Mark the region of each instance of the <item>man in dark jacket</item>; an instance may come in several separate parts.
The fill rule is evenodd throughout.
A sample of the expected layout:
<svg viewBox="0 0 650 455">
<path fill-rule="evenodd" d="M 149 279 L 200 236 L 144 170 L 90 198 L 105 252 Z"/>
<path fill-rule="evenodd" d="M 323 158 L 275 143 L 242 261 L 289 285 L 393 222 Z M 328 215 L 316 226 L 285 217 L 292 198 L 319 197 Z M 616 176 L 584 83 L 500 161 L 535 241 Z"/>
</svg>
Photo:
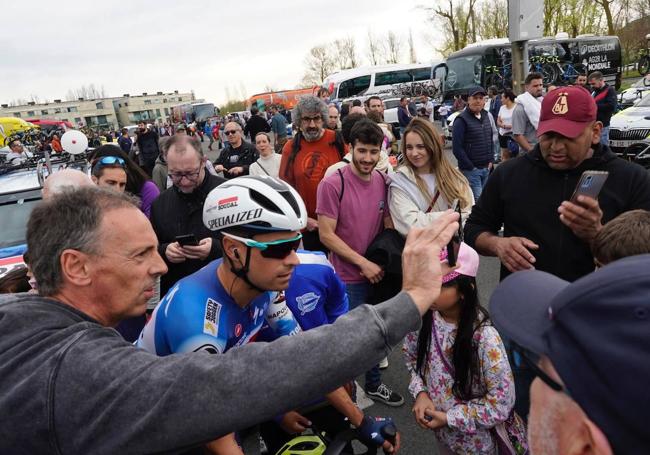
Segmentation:
<svg viewBox="0 0 650 455">
<path fill-rule="evenodd" d="M 482 87 L 476 87 L 469 92 L 467 108 L 457 117 L 453 124 L 453 136 L 452 145 L 453 153 L 457 160 L 459 169 L 467 179 L 472 190 L 475 200 L 478 200 L 485 185 L 494 159 L 494 138 L 495 128 L 488 112 L 484 109 L 486 92 Z"/>
<path fill-rule="evenodd" d="M 129 136 L 127 128 L 122 128 L 120 137 L 118 139 L 118 144 L 125 154 L 129 155 L 130 152 L 132 147 L 133 142 Z"/>
<path fill-rule="evenodd" d="M 156 130 L 147 128 L 144 122 L 139 122 L 136 141 L 139 151 L 139 163 L 143 170 L 150 176 L 154 167 L 159 154 L 158 135 L 155 131 Z"/>
<path fill-rule="evenodd" d="M 235 122 L 230 122 L 225 125 L 224 132 L 225 137 L 228 142 L 220 152 L 219 156 L 215 163 L 215 170 L 218 172 L 223 172 L 224 177 L 228 179 L 243 175 L 248 175 L 249 171 L 249 166 L 259 158 L 259 154 L 256 149 L 251 143 L 244 141 L 241 126 Z"/>
<path fill-rule="evenodd" d="M 255 138 L 258 133 L 263 132 L 270 132 L 271 128 L 269 124 L 264 116 L 259 114 L 259 109 L 254 105 L 251 109 L 251 118 L 248 120 L 244 129 L 244 134 L 250 137 L 252 143 L 255 143 Z"/>
<path fill-rule="evenodd" d="M 178 280 L 198 270 L 213 260 L 222 256 L 218 241 L 213 242 L 211 231 L 204 226 L 202 218 L 203 204 L 209 192 L 225 180 L 207 172 L 205 166 L 206 159 L 203 155 L 200 145 L 196 139 L 185 135 L 174 135 L 167 140 L 167 158 L 168 174 L 174 186 L 163 191 L 153 204 L 151 210 L 151 222 L 159 242 L 159 252 L 165 261 L 169 270 L 167 274 L 162 276 L 160 294 L 164 295 Z M 199 245 L 180 245 L 175 237 L 193 233 Z"/>
<path fill-rule="evenodd" d="M 593 90 L 592 96 L 593 96 L 597 106 L 597 120 L 603 124 L 600 142 L 605 145 L 609 145 L 609 134 L 610 120 L 616 109 L 617 105 L 617 96 L 614 87 L 610 86 L 605 82 L 603 74 L 599 71 L 595 71 L 589 75 L 589 83 Z"/>
<path fill-rule="evenodd" d="M 641 166 L 619 159 L 608 147 L 599 143 L 602 125 L 597 119 L 596 103 L 587 91 L 580 87 L 563 87 L 551 92 L 543 101 L 538 132 L 539 142 L 528 155 L 502 163 L 493 173 L 465 225 L 465 241 L 483 255 L 499 257 L 501 264 L 501 278 L 520 270 L 536 269 L 550 273 L 572 282 L 594 270 L 594 261 L 589 244 L 605 223 L 623 212 L 635 209 L 650 210 L 650 176 Z M 608 171 L 609 176 L 597 199 L 581 196 L 574 203 L 570 200 L 581 174 L 587 170 Z M 515 409 L 524 417 L 528 411 L 528 391 L 532 378 L 525 369 L 513 364 L 517 396 Z M 503 238 L 497 234 L 503 224 Z"/>
</svg>

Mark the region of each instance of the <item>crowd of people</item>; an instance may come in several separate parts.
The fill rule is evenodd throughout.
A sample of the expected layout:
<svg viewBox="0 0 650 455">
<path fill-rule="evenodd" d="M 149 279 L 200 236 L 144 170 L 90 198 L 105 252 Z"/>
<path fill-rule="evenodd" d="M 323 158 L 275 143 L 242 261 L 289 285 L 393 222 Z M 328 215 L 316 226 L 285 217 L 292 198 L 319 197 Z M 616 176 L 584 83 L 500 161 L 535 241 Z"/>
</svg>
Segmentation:
<svg viewBox="0 0 650 455">
<path fill-rule="evenodd" d="M 92 151 L 90 178 L 72 169 L 53 174 L 46 181 L 44 202 L 34 209 L 27 226 L 27 262 L 34 290 L 3 299 L 0 305 L 0 358 L 1 408 L 14 410 L 1 421 L 0 453 L 118 453 L 170 452 L 242 454 L 240 432 L 256 423 L 269 454 L 312 425 L 333 436 L 354 425 L 362 441 L 395 453 L 401 438 L 384 439 L 381 429 L 391 424 L 390 416 L 372 417 L 359 407 L 354 377 L 365 373 L 364 392 L 368 398 L 397 408 L 409 393 L 416 425 L 435 434 L 438 453 L 532 454 L 643 453 L 649 440 L 643 422 L 649 329 L 650 175 L 641 167 L 618 158 L 606 144 L 612 90 L 597 72 L 588 76 L 593 92 L 577 85 L 544 90 L 540 73 L 529 74 L 523 95 L 476 87 L 456 101 L 451 162 L 430 105 L 413 114 L 405 96 L 399 109 L 399 132 L 384 120 L 384 101 L 376 96 L 345 108 L 329 101 L 327 92 L 300 98 L 289 120 L 273 105 L 268 114 L 253 108 L 248 122 L 225 121 L 222 129 L 208 122 L 193 135 L 184 124 L 164 135 L 143 123 L 136 132 L 137 157 L 127 134 Z M 489 307 L 478 299 L 479 254 L 499 258 L 502 282 L 494 291 Z M 390 349 L 401 345 L 410 380 L 408 390 L 398 390 L 381 379 Z M 585 171 L 607 172 L 607 178 L 598 196 L 572 195 Z M 200 142 L 204 134 L 221 148 L 215 161 L 209 161 Z M 443 127 L 450 108 L 439 109 Z"/>
</svg>

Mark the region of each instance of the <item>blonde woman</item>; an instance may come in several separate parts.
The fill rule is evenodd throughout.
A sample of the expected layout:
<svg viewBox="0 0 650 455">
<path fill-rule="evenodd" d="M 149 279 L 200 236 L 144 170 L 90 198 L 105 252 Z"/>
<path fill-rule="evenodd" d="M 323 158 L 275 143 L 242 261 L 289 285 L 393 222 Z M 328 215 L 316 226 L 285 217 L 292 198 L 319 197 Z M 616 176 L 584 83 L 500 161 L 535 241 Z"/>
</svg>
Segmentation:
<svg viewBox="0 0 650 455">
<path fill-rule="evenodd" d="M 259 132 L 255 137 L 255 146 L 261 157 L 249 166 L 249 175 L 255 175 L 259 176 L 268 175 L 272 177 L 278 178 L 281 158 L 281 154 L 276 154 L 271 143 L 270 135 L 265 132 Z"/>
<path fill-rule="evenodd" d="M 454 200 L 458 198 L 464 222 L 468 216 L 474 203 L 473 194 L 467 181 L 460 171 L 453 166 L 445 156 L 438 133 L 428 120 L 414 118 L 404 132 L 401 148 L 405 163 L 391 177 L 389 200 L 390 213 L 395 227 L 402 235 L 406 236 L 411 227 L 425 227 L 451 206 Z"/>
</svg>

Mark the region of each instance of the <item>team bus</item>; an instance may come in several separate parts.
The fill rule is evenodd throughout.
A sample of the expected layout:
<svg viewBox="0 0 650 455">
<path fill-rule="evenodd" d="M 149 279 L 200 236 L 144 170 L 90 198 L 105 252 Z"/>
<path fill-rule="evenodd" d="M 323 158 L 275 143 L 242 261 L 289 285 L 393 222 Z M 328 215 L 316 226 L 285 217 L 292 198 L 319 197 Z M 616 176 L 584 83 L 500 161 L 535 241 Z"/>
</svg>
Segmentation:
<svg viewBox="0 0 650 455">
<path fill-rule="evenodd" d="M 270 105 L 275 104 L 280 105 L 286 109 L 293 109 L 297 103 L 300 97 L 308 95 L 316 95 L 319 87 L 312 87 L 310 88 L 296 89 L 290 90 L 274 91 L 256 94 L 252 96 L 247 100 L 246 109 L 250 111 L 251 106 L 257 106 L 260 111 L 266 111 Z"/>
<path fill-rule="evenodd" d="M 343 99 L 363 95 L 377 94 L 390 91 L 392 87 L 398 85 L 431 80 L 437 73 L 437 68 L 445 66 L 441 61 L 427 64 L 396 64 L 362 67 L 340 71 L 329 76 L 325 79 L 322 85 L 330 91 L 332 99 Z"/>
<path fill-rule="evenodd" d="M 602 72 L 608 84 L 620 88 L 622 66 L 621 49 L 618 36 L 606 36 L 582 35 L 571 39 L 563 32 L 555 37 L 549 37 L 532 40 L 528 42 L 529 71 L 536 71 L 542 73 L 545 84 L 566 85 L 573 83 L 578 74 L 588 74 L 594 71 Z M 511 43 L 506 39 L 493 39 L 472 44 L 450 55 L 446 60 L 447 72 L 443 87 L 444 96 L 446 100 L 456 95 L 466 94 L 470 87 L 480 85 L 486 88 L 492 84 L 500 88 L 512 86 Z"/>
<path fill-rule="evenodd" d="M 182 122 L 187 124 L 196 121 L 197 123 L 205 121 L 219 113 L 219 109 L 212 103 L 195 102 L 197 103 L 188 103 L 175 106 L 172 107 L 172 117 L 174 122 L 178 123 Z"/>
</svg>

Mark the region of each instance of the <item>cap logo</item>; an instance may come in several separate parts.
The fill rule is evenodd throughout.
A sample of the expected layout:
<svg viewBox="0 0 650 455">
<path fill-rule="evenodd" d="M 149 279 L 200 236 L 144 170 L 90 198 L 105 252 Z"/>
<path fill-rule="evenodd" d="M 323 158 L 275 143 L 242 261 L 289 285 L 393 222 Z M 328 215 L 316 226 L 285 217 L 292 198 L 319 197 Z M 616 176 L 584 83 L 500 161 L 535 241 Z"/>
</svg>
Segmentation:
<svg viewBox="0 0 650 455">
<path fill-rule="evenodd" d="M 556 115 L 562 115 L 567 113 L 569 108 L 567 98 L 569 93 L 563 92 L 558 94 L 558 98 L 555 103 L 552 109 L 552 113 Z"/>
</svg>

